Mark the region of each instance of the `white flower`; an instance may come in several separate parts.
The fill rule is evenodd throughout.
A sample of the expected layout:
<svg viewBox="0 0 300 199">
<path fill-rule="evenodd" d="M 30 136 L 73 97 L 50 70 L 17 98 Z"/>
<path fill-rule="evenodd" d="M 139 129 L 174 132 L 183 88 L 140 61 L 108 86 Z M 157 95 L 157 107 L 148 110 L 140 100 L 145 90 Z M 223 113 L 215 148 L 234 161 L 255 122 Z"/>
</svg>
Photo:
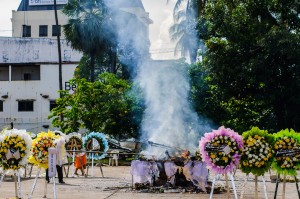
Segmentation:
<svg viewBox="0 0 300 199">
<path fill-rule="evenodd" d="M 248 157 L 251 158 L 252 156 L 252 154 L 249 154 Z"/>
<path fill-rule="evenodd" d="M 297 161 L 297 158 L 295 157 L 294 156 L 292 160 L 294 161 Z"/>
<path fill-rule="evenodd" d="M 259 151 L 262 153 L 263 151 L 262 147 Z"/>
</svg>

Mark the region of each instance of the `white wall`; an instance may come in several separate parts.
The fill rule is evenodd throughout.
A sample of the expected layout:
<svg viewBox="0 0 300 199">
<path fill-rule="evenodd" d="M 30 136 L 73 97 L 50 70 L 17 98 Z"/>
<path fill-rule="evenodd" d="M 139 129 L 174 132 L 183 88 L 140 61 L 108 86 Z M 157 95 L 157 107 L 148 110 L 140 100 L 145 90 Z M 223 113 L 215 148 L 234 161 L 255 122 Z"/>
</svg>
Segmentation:
<svg viewBox="0 0 300 199">
<path fill-rule="evenodd" d="M 50 112 L 50 100 L 54 100 L 59 98 L 59 92 L 58 65 L 54 64 L 43 64 L 40 66 L 41 72 L 41 80 L 27 81 L 0 81 L 0 96 L 1 100 L 3 100 L 3 112 L 0 112 L 0 130 L 5 126 L 9 126 L 12 121 L 15 128 L 26 129 L 32 129 L 32 131 L 37 132 L 43 130 L 42 125 L 47 124 L 51 126 L 51 121 L 47 119 Z M 64 64 L 62 70 L 63 81 L 63 85 L 72 78 L 77 64 L 73 63 L 74 64 Z M 27 100 L 34 100 L 34 112 L 18 112 L 18 99 Z M 8 94 L 8 98 L 4 99 L 1 96 Z M 48 98 L 44 98 L 40 95 L 48 95 Z"/>
<path fill-rule="evenodd" d="M 57 37 L 52 37 L 52 25 L 55 25 L 55 18 L 54 11 L 52 10 L 45 10 L 41 11 L 12 11 L 12 36 L 15 37 L 22 37 L 22 26 L 24 25 L 31 26 L 31 37 L 34 38 L 40 38 L 39 35 L 39 25 L 48 25 L 48 37 L 51 38 L 55 38 Z M 67 23 L 67 17 L 63 14 L 61 10 L 58 10 L 58 22 L 61 26 Z M 63 31 L 61 33 L 61 38 L 64 38 Z"/>
<path fill-rule="evenodd" d="M 57 41 L 56 39 L 42 38 L 22 38 L 0 37 L 0 63 L 36 63 L 43 62 L 41 63 L 50 62 L 58 62 L 58 58 Z M 66 40 L 61 40 L 61 44 L 62 60 L 64 62 L 78 62 L 82 56 L 82 53 L 74 50 L 69 46 Z"/>
</svg>

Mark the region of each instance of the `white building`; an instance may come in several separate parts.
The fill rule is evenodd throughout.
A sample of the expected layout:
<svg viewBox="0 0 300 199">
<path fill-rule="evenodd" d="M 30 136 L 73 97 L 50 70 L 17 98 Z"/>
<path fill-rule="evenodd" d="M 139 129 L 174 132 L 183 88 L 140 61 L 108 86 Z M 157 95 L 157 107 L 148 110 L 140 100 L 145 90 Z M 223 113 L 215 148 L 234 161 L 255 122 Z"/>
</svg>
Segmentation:
<svg viewBox="0 0 300 199">
<path fill-rule="evenodd" d="M 51 122 L 48 118 L 50 111 L 55 105 L 55 101 L 59 96 L 59 76 L 58 55 L 56 35 L 58 30 L 55 24 L 55 19 L 53 7 L 53 0 L 22 0 L 17 11 L 12 11 L 12 37 L 0 37 L 0 130 L 4 128 L 13 126 L 14 128 L 25 129 L 36 134 L 42 130 L 53 129 Z M 82 54 L 76 51 L 72 50 L 65 40 L 61 30 L 61 41 L 63 89 L 72 90 L 67 83 L 74 76 L 74 71 L 80 60 Z M 145 23 L 146 35 L 148 31 L 148 26 L 151 22 L 141 3 L 141 0 L 131 0 L 124 4 L 120 9 L 133 14 L 139 20 Z M 68 0 L 57 0 L 58 16 L 59 25 L 64 25 L 67 21 L 67 17 L 62 14 L 61 9 Z M 136 14 L 132 13 L 134 10 L 139 10 Z"/>
<path fill-rule="evenodd" d="M 55 105 L 55 101 L 59 96 L 59 83 L 57 41 L 49 38 L 32 38 L 28 39 L 20 38 L 1 38 L 0 41 L 2 59 L 0 59 L 0 130 L 4 127 L 9 127 L 12 122 L 15 128 L 24 128 L 29 131 L 38 132 L 43 129 L 42 126 L 46 128 L 51 127 L 51 121 L 47 119 L 51 108 Z M 62 56 L 62 75 L 65 89 L 69 89 L 66 82 L 72 78 L 76 67 L 81 57 L 81 53 L 73 50 L 67 45 L 65 40 L 61 40 Z"/>
</svg>

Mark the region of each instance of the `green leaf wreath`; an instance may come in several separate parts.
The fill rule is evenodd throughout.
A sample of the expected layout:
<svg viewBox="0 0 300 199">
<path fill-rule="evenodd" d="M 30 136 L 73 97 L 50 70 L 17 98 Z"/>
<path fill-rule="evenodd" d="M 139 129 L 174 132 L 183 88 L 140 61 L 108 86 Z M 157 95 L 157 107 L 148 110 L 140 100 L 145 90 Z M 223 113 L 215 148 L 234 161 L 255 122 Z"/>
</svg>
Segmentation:
<svg viewBox="0 0 300 199">
<path fill-rule="evenodd" d="M 272 165 L 272 167 L 276 170 L 278 174 L 291 175 L 297 175 L 296 170 L 296 169 L 300 168 L 300 135 L 293 130 L 285 129 L 275 134 L 275 141 L 274 145 L 275 155 L 275 160 Z"/>
<path fill-rule="evenodd" d="M 241 169 L 244 173 L 248 174 L 251 173 L 254 175 L 259 176 L 264 175 L 264 173 L 268 171 L 269 167 L 270 168 L 274 158 L 273 154 L 274 154 L 272 147 L 274 143 L 274 136 L 270 134 L 265 130 L 261 130 L 257 127 L 253 127 L 251 130 L 247 131 L 242 134 L 244 143 L 244 148 L 241 159 Z"/>
</svg>

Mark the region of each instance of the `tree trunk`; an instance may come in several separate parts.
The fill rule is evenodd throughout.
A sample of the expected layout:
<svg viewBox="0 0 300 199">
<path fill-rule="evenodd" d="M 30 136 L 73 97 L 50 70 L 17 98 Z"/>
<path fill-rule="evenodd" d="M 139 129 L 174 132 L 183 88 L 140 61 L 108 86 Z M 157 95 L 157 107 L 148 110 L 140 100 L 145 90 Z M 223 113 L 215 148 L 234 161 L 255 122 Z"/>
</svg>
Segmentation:
<svg viewBox="0 0 300 199">
<path fill-rule="evenodd" d="M 109 56 L 110 58 L 110 72 L 114 74 L 118 73 L 117 72 L 116 68 L 117 62 L 117 55 L 116 51 L 114 47 L 113 46 L 110 50 Z"/>
<path fill-rule="evenodd" d="M 90 69 L 90 74 L 91 82 L 94 82 L 95 80 L 95 57 L 94 53 L 90 53 L 91 62 Z"/>
</svg>

